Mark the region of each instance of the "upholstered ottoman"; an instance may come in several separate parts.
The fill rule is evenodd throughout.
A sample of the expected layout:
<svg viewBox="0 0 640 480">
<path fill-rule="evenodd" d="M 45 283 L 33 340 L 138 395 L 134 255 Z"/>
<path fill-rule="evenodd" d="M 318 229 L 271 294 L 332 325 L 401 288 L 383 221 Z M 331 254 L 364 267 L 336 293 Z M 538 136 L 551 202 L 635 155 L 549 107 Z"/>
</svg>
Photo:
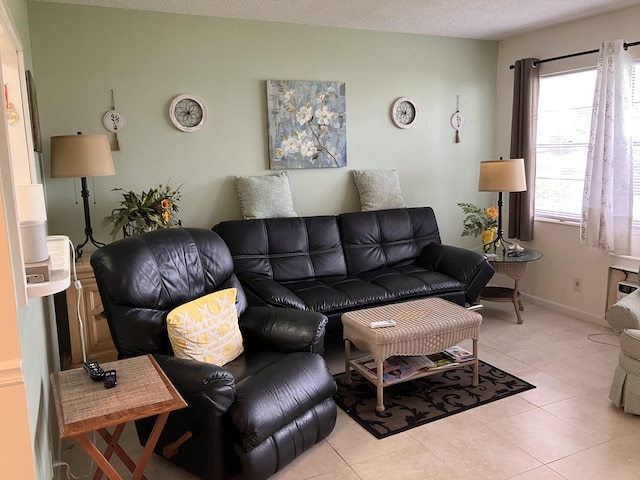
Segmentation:
<svg viewBox="0 0 640 480">
<path fill-rule="evenodd" d="M 620 343 L 619 364 L 616 368 L 609 396 L 615 405 L 623 408 L 625 412 L 640 415 L 640 330 L 636 329 L 624 329 L 620 335 Z"/>
</svg>

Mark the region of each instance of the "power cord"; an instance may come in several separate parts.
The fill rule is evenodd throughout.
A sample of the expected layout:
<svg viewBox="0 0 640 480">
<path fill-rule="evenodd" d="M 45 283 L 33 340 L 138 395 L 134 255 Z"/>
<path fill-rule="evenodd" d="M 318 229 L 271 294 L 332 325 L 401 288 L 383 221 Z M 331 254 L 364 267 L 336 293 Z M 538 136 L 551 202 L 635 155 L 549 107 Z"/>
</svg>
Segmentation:
<svg viewBox="0 0 640 480">
<path fill-rule="evenodd" d="M 75 476 L 72 471 L 70 465 L 66 462 L 58 461 L 54 461 L 53 463 L 53 467 L 54 469 L 61 466 L 65 466 L 66 468 L 66 474 L 67 480 L 75 479 L 78 480 L 80 477 Z"/>
<path fill-rule="evenodd" d="M 73 283 L 77 292 L 76 311 L 80 329 L 80 337 L 82 350 L 83 362 L 87 362 L 86 349 L 86 345 L 84 327 L 80 305 L 81 305 L 83 291 L 81 282 L 78 279 L 76 267 L 76 249 L 72 242 L 69 238 L 69 244 L 72 254 L 72 261 Z M 70 465 L 66 462 L 55 460 L 52 465 L 54 469 L 62 466 L 66 467 L 66 476 L 67 480 L 79 480 L 80 477 L 75 476 L 72 471 Z M 89 473 L 93 470 L 94 463 L 92 458 L 89 468 Z M 93 442 L 95 445 L 96 439 L 96 433 L 94 430 L 93 435 Z M 59 456 L 61 456 L 61 452 L 59 450 Z"/>
<path fill-rule="evenodd" d="M 587 335 L 587 339 L 595 343 L 611 346 L 615 347 L 619 347 L 621 345 L 617 344 L 611 343 L 594 340 L 592 337 L 599 336 L 612 336 L 617 337 L 619 336 L 613 333 L 593 333 Z"/>
<path fill-rule="evenodd" d="M 79 324 L 80 330 L 80 337 L 82 350 L 83 362 L 87 362 L 86 349 L 85 335 L 84 328 L 84 323 L 82 318 L 81 309 L 81 303 L 83 291 L 81 282 L 78 280 L 76 266 L 76 251 L 74 246 L 71 240 L 69 238 L 69 242 L 71 249 L 73 258 L 72 265 L 74 282 L 74 286 L 77 291 L 76 312 Z"/>
</svg>

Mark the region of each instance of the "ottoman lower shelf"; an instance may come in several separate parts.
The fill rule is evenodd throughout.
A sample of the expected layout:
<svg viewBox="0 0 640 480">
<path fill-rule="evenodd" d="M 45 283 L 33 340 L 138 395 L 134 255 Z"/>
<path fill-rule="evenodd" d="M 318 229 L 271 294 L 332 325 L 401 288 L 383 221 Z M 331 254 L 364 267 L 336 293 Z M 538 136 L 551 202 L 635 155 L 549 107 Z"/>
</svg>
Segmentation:
<svg viewBox="0 0 640 480">
<path fill-rule="evenodd" d="M 440 373 L 444 371 L 455 369 L 469 365 L 473 366 L 477 366 L 477 358 L 473 358 L 465 361 L 456 362 L 450 365 L 436 368 L 419 370 L 414 374 L 405 378 L 389 383 L 383 380 L 382 384 L 383 388 L 395 385 L 416 379 Z M 353 360 L 349 360 L 349 366 L 355 370 L 361 375 L 375 385 L 377 384 L 377 372 L 375 374 L 361 363 L 358 358 Z M 478 380 L 475 376 L 478 372 L 474 369 L 474 384 L 478 384 Z M 345 378 L 345 383 L 350 385 L 350 379 Z"/>
</svg>

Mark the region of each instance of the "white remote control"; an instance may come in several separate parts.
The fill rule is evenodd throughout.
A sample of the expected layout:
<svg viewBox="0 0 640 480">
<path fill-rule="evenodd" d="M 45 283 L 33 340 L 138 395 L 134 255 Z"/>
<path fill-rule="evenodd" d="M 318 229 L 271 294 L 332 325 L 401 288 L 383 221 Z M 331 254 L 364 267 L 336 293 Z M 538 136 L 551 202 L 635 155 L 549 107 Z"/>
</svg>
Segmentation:
<svg viewBox="0 0 640 480">
<path fill-rule="evenodd" d="M 384 320 L 380 321 L 377 321 L 371 322 L 370 327 L 372 328 L 376 328 L 391 327 L 396 326 L 396 321 L 392 320 Z"/>
</svg>

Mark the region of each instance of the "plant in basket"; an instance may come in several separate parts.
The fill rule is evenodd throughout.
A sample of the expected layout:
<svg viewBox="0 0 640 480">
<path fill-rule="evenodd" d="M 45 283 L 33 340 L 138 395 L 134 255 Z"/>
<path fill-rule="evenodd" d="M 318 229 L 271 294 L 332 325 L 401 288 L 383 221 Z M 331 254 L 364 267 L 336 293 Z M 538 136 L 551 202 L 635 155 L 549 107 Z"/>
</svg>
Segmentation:
<svg viewBox="0 0 640 480">
<path fill-rule="evenodd" d="M 181 226 L 181 222 L 175 216 L 179 209 L 178 204 L 181 197 L 180 189 L 182 185 L 175 187 L 168 183 L 138 193 L 118 188 L 112 190 L 122 192 L 123 199 L 120 203 L 120 207 L 113 209 L 110 215 L 106 216 L 103 222 L 103 227 L 111 225 L 111 235 L 114 239 L 121 230 L 124 237 L 132 236 L 159 229 Z"/>
</svg>

